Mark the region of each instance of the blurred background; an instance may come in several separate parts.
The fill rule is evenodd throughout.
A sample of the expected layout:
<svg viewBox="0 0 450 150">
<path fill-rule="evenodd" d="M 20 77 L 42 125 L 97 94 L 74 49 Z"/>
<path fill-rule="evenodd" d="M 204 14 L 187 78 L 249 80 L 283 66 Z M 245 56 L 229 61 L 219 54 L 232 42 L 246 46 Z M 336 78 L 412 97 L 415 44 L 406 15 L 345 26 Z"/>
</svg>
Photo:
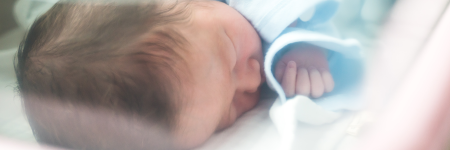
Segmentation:
<svg viewBox="0 0 450 150">
<path fill-rule="evenodd" d="M 0 0 L 0 137 L 6 137 L 28 142 L 35 142 L 32 132 L 27 122 L 26 117 L 23 112 L 20 98 L 15 89 L 16 85 L 13 63 L 13 59 L 19 44 L 24 36 L 26 29 L 34 20 L 36 16 L 38 16 L 51 6 L 52 3 L 45 0 L 38 0 L 34 1 L 28 0 Z M 365 50 L 370 50 L 381 29 L 386 17 L 395 3 L 395 0 L 342 0 L 341 6 L 338 12 L 332 20 L 340 32 L 343 38 L 355 38 L 359 40 L 363 46 Z"/>
<path fill-rule="evenodd" d="M 0 25 L 0 35 L 11 29 L 12 29 L 17 26 L 16 22 L 14 21 L 13 14 L 13 7 L 15 0 L 2 0 L 0 3 L 0 20 L 2 20 L 2 22 Z"/>
<path fill-rule="evenodd" d="M 35 141 L 30 128 L 22 110 L 20 98 L 15 91 L 15 77 L 13 65 L 13 58 L 19 44 L 25 33 L 25 28 L 20 27 L 14 16 L 14 6 L 17 0 L 1 0 L 0 3 L 0 136 L 18 139 L 29 142 L 33 142 Z"/>
</svg>

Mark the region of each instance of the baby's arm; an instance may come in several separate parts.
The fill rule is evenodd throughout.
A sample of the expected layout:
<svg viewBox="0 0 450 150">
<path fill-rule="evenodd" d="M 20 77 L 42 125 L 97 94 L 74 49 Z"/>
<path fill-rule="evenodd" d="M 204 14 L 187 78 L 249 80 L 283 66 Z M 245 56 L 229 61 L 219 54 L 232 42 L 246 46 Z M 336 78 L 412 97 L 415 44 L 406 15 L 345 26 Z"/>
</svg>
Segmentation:
<svg viewBox="0 0 450 150">
<path fill-rule="evenodd" d="M 277 62 L 275 70 L 275 75 L 276 79 L 280 82 L 284 90 L 287 97 L 291 97 L 297 94 L 300 95 L 311 96 L 317 98 L 321 96 L 326 92 L 331 92 L 334 87 L 334 82 L 332 77 L 329 71 L 328 62 L 326 56 L 325 51 L 318 47 L 311 45 L 303 43 L 299 44 L 293 45 L 293 48 L 289 51 Z"/>
</svg>

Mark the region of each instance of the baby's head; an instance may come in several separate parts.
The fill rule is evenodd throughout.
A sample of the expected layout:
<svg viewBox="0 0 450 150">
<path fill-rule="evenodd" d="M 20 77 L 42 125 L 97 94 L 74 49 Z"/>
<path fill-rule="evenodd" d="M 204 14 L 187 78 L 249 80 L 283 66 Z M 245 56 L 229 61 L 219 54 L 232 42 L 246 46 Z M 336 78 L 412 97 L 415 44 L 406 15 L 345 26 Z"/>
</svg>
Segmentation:
<svg viewBox="0 0 450 150">
<path fill-rule="evenodd" d="M 16 69 L 19 87 L 25 102 L 57 101 L 66 104 L 87 106 L 91 108 L 108 109 L 149 120 L 169 129 L 175 143 L 181 147 L 192 147 L 202 143 L 215 132 L 229 126 L 243 113 L 254 107 L 258 99 L 260 85 L 263 81 L 262 72 L 262 53 L 260 39 L 250 23 L 234 9 L 222 3 L 213 1 L 145 2 L 127 3 L 123 4 L 111 2 L 96 2 L 59 3 L 36 21 L 31 28 L 19 51 Z M 39 120 L 40 116 L 27 113 L 32 120 Z"/>
</svg>

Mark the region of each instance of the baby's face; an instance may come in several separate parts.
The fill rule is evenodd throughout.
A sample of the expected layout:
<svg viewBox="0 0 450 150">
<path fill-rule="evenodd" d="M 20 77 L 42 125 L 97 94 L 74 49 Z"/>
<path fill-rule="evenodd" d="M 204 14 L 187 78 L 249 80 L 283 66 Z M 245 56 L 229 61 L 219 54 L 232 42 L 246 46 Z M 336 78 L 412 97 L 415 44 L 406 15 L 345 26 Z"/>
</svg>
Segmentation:
<svg viewBox="0 0 450 150">
<path fill-rule="evenodd" d="M 225 128 L 233 124 L 238 117 L 255 106 L 259 97 L 259 87 L 264 80 L 262 67 L 263 65 L 263 58 L 260 39 L 257 33 L 250 23 L 237 11 L 225 4 L 213 1 L 201 1 L 190 5 L 194 5 L 189 24 L 178 29 L 183 36 L 186 37 L 190 45 L 187 49 L 188 53 L 185 57 L 188 73 L 181 79 L 182 85 L 182 100 L 179 113 L 177 117 L 177 126 L 174 132 L 177 144 L 183 147 L 194 147 L 206 141 L 214 132 Z"/>
</svg>

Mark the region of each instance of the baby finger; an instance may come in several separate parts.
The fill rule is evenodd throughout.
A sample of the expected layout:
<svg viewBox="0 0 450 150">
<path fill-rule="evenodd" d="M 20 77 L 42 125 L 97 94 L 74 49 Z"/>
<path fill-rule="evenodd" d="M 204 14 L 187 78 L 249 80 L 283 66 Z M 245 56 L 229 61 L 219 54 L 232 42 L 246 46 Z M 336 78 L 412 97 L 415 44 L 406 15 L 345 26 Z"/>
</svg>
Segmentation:
<svg viewBox="0 0 450 150">
<path fill-rule="evenodd" d="M 278 82 L 281 82 L 282 80 L 282 78 L 286 68 L 286 64 L 285 63 L 280 61 L 281 62 L 278 62 L 275 68 L 275 77 Z"/>
<path fill-rule="evenodd" d="M 315 98 L 317 98 L 323 95 L 324 91 L 324 86 L 322 77 L 320 73 L 316 68 L 309 70 L 311 83 L 311 96 Z"/>
<path fill-rule="evenodd" d="M 334 88 L 334 81 L 332 77 L 332 76 L 329 71 L 322 71 L 322 75 L 323 81 L 324 82 L 325 92 L 331 92 Z"/>
<path fill-rule="evenodd" d="M 309 96 L 311 88 L 310 82 L 310 78 L 308 72 L 305 68 L 299 68 L 297 72 L 296 87 L 296 94 L 302 95 Z"/>
<path fill-rule="evenodd" d="M 295 92 L 295 83 L 296 75 L 297 71 L 296 64 L 294 61 L 290 61 L 289 63 L 288 61 L 287 67 L 286 67 L 282 81 L 282 86 L 284 90 L 287 97 L 291 97 L 294 96 Z"/>
</svg>

